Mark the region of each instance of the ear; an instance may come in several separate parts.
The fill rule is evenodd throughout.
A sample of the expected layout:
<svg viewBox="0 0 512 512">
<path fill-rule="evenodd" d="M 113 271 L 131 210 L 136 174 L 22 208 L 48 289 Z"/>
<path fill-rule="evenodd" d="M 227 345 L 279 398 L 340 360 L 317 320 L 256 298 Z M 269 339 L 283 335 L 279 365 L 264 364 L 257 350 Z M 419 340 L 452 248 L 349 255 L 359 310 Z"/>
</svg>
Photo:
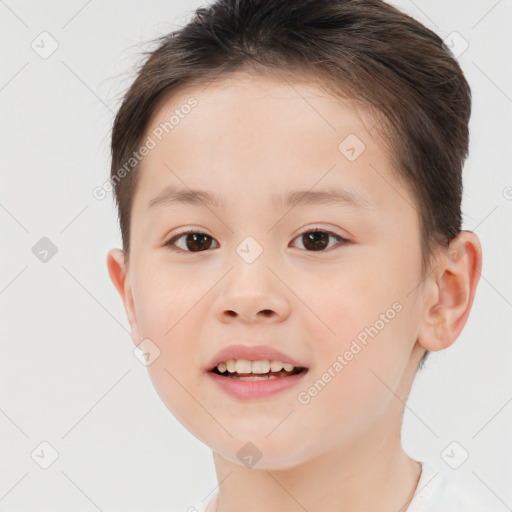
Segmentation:
<svg viewBox="0 0 512 512">
<path fill-rule="evenodd" d="M 111 249 L 107 255 L 107 266 L 110 277 L 113 283 L 120 295 L 122 299 L 131 329 L 131 337 L 135 346 L 139 345 L 141 341 L 136 317 L 132 291 L 130 281 L 127 277 L 124 252 L 119 249 Z"/>
<path fill-rule="evenodd" d="M 418 339 L 418 343 L 429 351 L 437 351 L 449 347 L 457 339 L 465 324 L 472 306 L 482 267 L 482 249 L 478 238 L 472 231 L 461 231 L 451 242 L 449 247 L 441 249 L 436 266 L 427 279 L 423 319 Z"/>
</svg>

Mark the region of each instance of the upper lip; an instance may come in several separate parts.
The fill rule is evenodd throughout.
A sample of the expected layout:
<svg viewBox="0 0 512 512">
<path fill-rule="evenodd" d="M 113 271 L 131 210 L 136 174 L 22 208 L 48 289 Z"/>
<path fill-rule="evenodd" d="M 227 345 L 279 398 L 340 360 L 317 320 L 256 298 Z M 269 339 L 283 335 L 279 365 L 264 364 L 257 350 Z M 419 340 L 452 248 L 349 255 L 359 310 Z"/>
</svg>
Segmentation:
<svg viewBox="0 0 512 512">
<path fill-rule="evenodd" d="M 267 360 L 271 361 L 276 360 L 285 363 L 289 363 L 296 367 L 306 368 L 305 365 L 276 349 L 270 346 L 264 345 L 251 345 L 235 344 L 226 347 L 215 354 L 207 364 L 206 370 L 209 371 L 213 370 L 219 363 L 226 362 L 231 359 L 243 359 L 253 361 L 260 361 Z"/>
</svg>

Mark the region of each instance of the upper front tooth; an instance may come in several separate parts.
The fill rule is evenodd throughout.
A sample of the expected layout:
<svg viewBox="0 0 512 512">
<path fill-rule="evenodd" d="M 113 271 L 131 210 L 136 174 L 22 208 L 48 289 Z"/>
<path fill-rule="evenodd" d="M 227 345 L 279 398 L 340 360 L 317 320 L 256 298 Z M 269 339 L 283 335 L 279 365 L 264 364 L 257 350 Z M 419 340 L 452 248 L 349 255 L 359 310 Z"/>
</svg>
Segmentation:
<svg viewBox="0 0 512 512">
<path fill-rule="evenodd" d="M 264 374 L 269 372 L 270 370 L 270 364 L 268 360 L 265 360 L 261 361 L 253 361 L 252 364 L 252 373 L 259 374 Z"/>
<path fill-rule="evenodd" d="M 251 361 L 240 359 L 236 360 L 235 371 L 238 373 L 251 373 L 252 369 L 252 365 Z"/>
<path fill-rule="evenodd" d="M 228 372 L 264 374 L 270 372 L 278 372 L 283 369 L 286 371 L 291 371 L 295 368 L 292 364 L 280 362 L 276 360 L 272 361 L 264 360 L 252 361 L 241 359 L 236 360 L 232 359 L 217 365 L 219 371 L 222 373 L 227 370 Z"/>
</svg>

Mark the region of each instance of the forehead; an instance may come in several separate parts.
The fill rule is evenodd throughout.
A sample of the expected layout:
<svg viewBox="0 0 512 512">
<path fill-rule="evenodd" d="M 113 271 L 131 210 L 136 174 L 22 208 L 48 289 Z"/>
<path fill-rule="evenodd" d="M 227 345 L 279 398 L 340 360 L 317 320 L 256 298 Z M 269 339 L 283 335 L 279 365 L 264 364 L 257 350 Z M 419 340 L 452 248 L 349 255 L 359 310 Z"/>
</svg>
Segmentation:
<svg viewBox="0 0 512 512">
<path fill-rule="evenodd" d="M 137 194 L 144 197 L 147 204 L 171 187 L 224 192 L 222 197 L 234 199 L 241 189 L 255 198 L 267 197 L 269 206 L 278 204 L 278 194 L 268 195 L 269 190 L 275 192 L 293 189 L 309 190 L 319 185 L 331 186 L 343 183 L 346 189 L 360 192 L 359 196 L 373 202 L 385 193 L 382 178 L 376 178 L 378 173 L 387 181 L 393 181 L 391 165 L 386 148 L 374 138 L 375 116 L 361 101 L 334 96 L 318 83 L 286 77 L 241 74 L 201 85 L 180 87 L 163 99 L 148 125 L 143 140 L 153 139 L 154 147 L 141 162 Z"/>
<path fill-rule="evenodd" d="M 199 116 L 204 120 L 208 114 L 224 120 L 238 118 L 243 124 L 242 113 L 251 114 L 251 118 L 244 121 L 256 120 L 258 113 L 263 113 L 268 121 L 290 114 L 294 115 L 300 112 L 300 116 L 295 119 L 294 127 L 311 124 L 312 130 L 319 123 L 325 128 L 336 131 L 338 127 L 329 118 L 332 105 L 344 106 L 346 119 L 355 129 L 360 123 L 365 130 L 370 130 L 376 125 L 379 116 L 373 108 L 359 98 L 351 98 L 334 93 L 327 88 L 327 83 L 322 81 L 321 77 L 309 74 L 305 76 L 287 73 L 278 74 L 269 70 L 261 75 L 251 72 L 235 72 L 227 76 L 193 85 L 184 84 L 162 96 L 148 124 L 147 133 L 169 121 L 170 117 L 193 99 L 197 100 L 201 113 L 193 112 L 189 116 L 195 118 Z M 210 128 L 221 128 L 217 125 L 209 125 Z M 268 108 L 272 108 L 272 112 L 268 112 Z"/>
</svg>

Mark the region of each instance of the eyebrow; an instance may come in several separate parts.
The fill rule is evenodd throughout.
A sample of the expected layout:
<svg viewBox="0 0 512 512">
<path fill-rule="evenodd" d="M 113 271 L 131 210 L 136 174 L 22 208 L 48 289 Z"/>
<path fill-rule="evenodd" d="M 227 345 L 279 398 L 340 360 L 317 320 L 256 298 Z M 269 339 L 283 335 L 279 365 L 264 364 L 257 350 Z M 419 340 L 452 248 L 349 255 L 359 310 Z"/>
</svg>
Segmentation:
<svg viewBox="0 0 512 512">
<path fill-rule="evenodd" d="M 360 209 L 375 210 L 374 206 L 360 195 L 351 190 L 331 187 L 327 189 L 312 191 L 314 190 L 303 190 L 291 191 L 282 196 L 275 193 L 272 197 L 272 204 L 276 207 L 288 207 L 292 208 L 299 205 L 311 205 L 322 204 L 326 205 L 342 204 L 356 207 Z M 166 188 L 157 196 L 148 203 L 148 210 L 155 207 L 170 206 L 180 204 L 186 204 L 194 206 L 203 207 L 225 208 L 226 202 L 226 197 L 220 194 L 196 189 L 186 189 L 176 188 L 171 186 Z"/>
</svg>

